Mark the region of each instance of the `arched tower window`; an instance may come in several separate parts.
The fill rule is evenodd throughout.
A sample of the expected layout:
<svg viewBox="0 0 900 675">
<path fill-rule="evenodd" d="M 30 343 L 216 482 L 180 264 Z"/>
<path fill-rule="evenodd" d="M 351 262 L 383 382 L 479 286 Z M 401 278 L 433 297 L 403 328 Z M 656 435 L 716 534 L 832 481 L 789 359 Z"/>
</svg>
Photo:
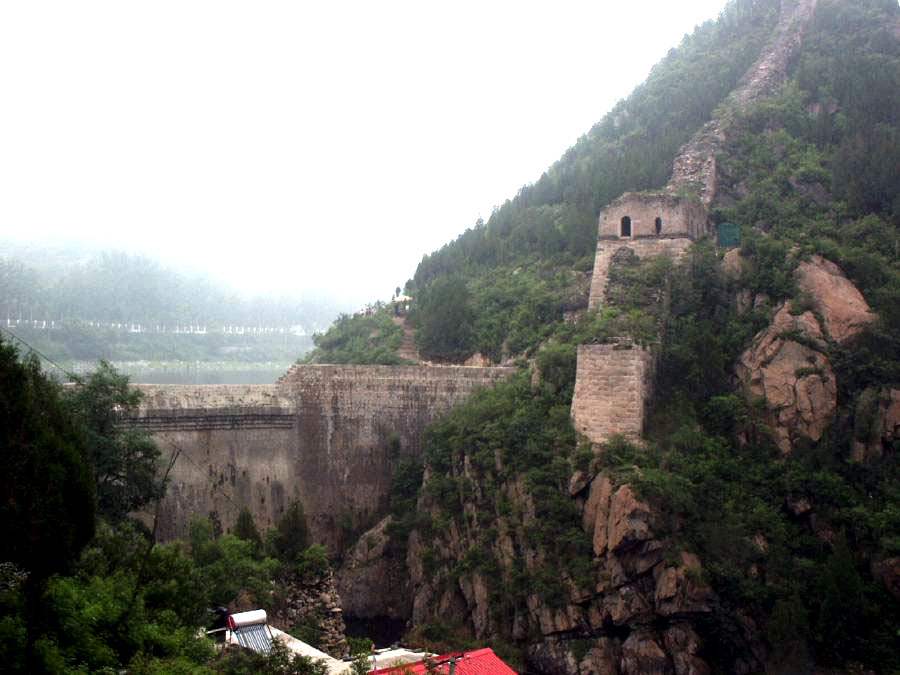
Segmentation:
<svg viewBox="0 0 900 675">
<path fill-rule="evenodd" d="M 655 222 L 655 230 L 657 235 L 660 235 L 662 230 L 662 220 L 660 217 L 656 217 Z"/>
<path fill-rule="evenodd" d="M 627 237 L 631 237 L 631 219 L 628 215 L 621 218 L 621 231 L 620 236 Z"/>
</svg>

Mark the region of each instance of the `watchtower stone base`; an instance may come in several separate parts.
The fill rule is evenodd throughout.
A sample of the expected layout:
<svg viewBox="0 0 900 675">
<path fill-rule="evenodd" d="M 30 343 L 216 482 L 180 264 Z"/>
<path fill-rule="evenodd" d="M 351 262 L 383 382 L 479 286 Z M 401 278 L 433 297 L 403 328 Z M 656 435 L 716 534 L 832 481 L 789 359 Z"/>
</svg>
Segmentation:
<svg viewBox="0 0 900 675">
<path fill-rule="evenodd" d="M 575 428 L 595 443 L 605 442 L 615 434 L 621 434 L 631 441 L 639 441 L 644 431 L 647 401 L 651 399 L 657 355 L 654 349 L 631 344 L 579 345 L 577 353 L 576 379 L 572 407 L 572 415 Z"/>
</svg>

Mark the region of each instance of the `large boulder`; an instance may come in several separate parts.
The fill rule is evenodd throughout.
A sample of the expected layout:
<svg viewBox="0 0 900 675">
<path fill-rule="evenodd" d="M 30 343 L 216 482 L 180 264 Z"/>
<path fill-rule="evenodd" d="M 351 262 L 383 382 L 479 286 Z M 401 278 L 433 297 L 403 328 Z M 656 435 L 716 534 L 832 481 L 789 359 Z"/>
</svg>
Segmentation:
<svg viewBox="0 0 900 675">
<path fill-rule="evenodd" d="M 790 453 L 796 440 L 801 436 L 817 442 L 833 419 L 837 404 L 837 388 L 832 367 L 824 352 L 827 348 L 827 340 L 814 314 L 808 311 L 796 316 L 791 313 L 791 303 L 787 302 L 776 313 L 769 327 L 756 336 L 751 346 L 741 356 L 736 367 L 736 373 L 748 395 L 765 399 L 769 413 L 768 420 L 778 445 L 785 454 Z"/>
<path fill-rule="evenodd" d="M 764 399 L 768 410 L 768 420 L 778 445 L 785 454 L 790 453 L 796 441 L 802 438 L 818 441 L 833 419 L 837 405 L 837 388 L 832 367 L 826 355 L 830 342 L 842 343 L 856 336 L 877 318 L 860 292 L 835 264 L 816 254 L 798 264 L 795 276 L 798 288 L 808 297 L 812 310 L 794 314 L 793 302 L 786 302 L 777 310 L 769 327 L 758 334 L 750 347 L 742 354 L 736 367 L 736 373 L 748 395 Z M 877 435 L 863 439 L 858 434 L 853 455 L 859 459 L 879 454 L 883 439 L 892 442 L 894 437 L 893 416 L 900 416 L 888 404 L 882 412 L 885 427 Z M 753 299 L 745 292 L 737 298 L 739 310 L 745 310 L 759 298 Z M 725 266 L 733 276 L 740 267 L 740 257 L 735 253 Z"/>
<path fill-rule="evenodd" d="M 833 340 L 840 343 L 856 335 L 877 318 L 858 289 L 844 274 L 838 266 L 818 255 L 814 255 L 807 261 L 800 262 L 796 271 L 796 279 L 799 289 L 811 295 L 815 310 L 823 317 L 825 333 Z"/>
<path fill-rule="evenodd" d="M 637 499 L 630 485 L 621 486 L 613 495 L 610 502 L 607 545 L 610 551 L 618 552 L 651 538 L 649 523 L 650 517 L 650 507 Z"/>
</svg>

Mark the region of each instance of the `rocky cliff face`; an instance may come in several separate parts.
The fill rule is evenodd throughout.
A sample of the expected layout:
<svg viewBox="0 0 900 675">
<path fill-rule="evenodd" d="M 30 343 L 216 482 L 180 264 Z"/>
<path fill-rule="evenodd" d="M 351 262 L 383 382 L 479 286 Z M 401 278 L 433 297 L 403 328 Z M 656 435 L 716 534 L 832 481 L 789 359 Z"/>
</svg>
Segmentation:
<svg viewBox="0 0 900 675">
<path fill-rule="evenodd" d="M 703 562 L 662 535 L 661 516 L 637 496 L 632 486 L 605 471 L 575 471 L 561 491 L 576 517 L 587 549 L 584 561 L 560 563 L 553 551 L 573 532 L 543 532 L 528 471 L 505 465 L 499 450 L 489 468 L 474 453 L 455 457 L 447 477 L 463 488 L 450 501 L 424 489 L 417 508 L 430 526 L 417 528 L 409 538 L 405 572 L 401 561 L 388 557 L 387 520 L 366 534 L 348 555 L 340 573 L 342 592 L 358 615 L 408 617 L 417 625 L 438 621 L 464 625 L 478 641 L 509 641 L 523 647 L 529 666 L 545 673 L 707 673 L 700 627 L 717 600 L 703 580 Z M 857 290 L 833 263 L 815 256 L 798 265 L 797 278 L 803 305 L 789 301 L 776 308 L 770 324 L 742 355 L 736 369 L 745 391 L 766 401 L 769 422 L 783 451 L 788 454 L 799 440 L 819 440 L 836 415 L 838 391 L 830 352 L 834 346 L 851 340 L 875 318 Z M 879 453 L 900 434 L 900 397 L 895 390 L 873 390 L 859 402 L 856 448 L 861 457 Z M 759 629 L 748 619 L 739 619 L 745 627 L 734 672 L 755 672 L 767 657 L 757 644 Z M 876 572 L 896 587 L 896 561 L 885 560 Z M 767 300 L 750 296 L 741 300 L 746 307 Z M 727 262 L 735 273 L 741 262 L 734 253 Z M 830 534 L 811 528 L 822 538 Z M 399 596 L 408 595 L 408 606 Z"/>
<path fill-rule="evenodd" d="M 582 532 L 592 545 L 588 568 L 575 575 L 567 569 L 548 568 L 547 543 L 536 542 L 530 533 L 535 517 L 535 506 L 521 475 L 497 486 L 499 501 L 511 504 L 509 515 L 498 514 L 489 538 L 481 537 L 476 528 L 480 512 L 490 501 L 479 497 L 484 481 L 473 487 L 473 498 L 464 505 L 465 517 L 429 534 L 413 532 L 408 557 L 413 595 L 413 622 L 419 623 L 452 617 L 469 625 L 476 640 L 511 640 L 524 645 L 529 666 L 546 673 L 680 673 L 706 673 L 710 671 L 699 655 L 700 641 L 691 623 L 710 610 L 713 594 L 701 580 L 701 563 L 695 556 L 679 550 L 654 534 L 654 514 L 628 484 L 617 484 L 605 471 L 594 475 L 576 472 L 569 483 L 568 495 L 580 515 Z M 515 585 L 523 576 L 534 580 L 550 575 L 558 582 L 559 597 L 545 597 L 539 584 Z M 442 510 L 426 496 L 420 505 L 440 519 Z"/>
<path fill-rule="evenodd" d="M 790 300 L 778 307 L 769 326 L 755 337 L 752 345 L 741 355 L 735 371 L 747 394 L 764 400 L 767 408 L 767 420 L 783 453 L 788 454 L 800 439 L 818 441 L 832 421 L 837 407 L 837 382 L 828 354 L 830 344 L 846 342 L 857 335 L 876 318 L 861 294 L 836 265 L 819 256 L 812 256 L 810 260 L 801 262 L 795 271 L 798 289 L 807 294 L 811 308 L 800 312 Z M 885 425 L 889 426 L 896 415 L 889 403 L 885 410 Z M 749 297 L 738 298 L 739 305 L 748 306 L 752 303 Z M 739 264 L 733 256 L 726 264 L 732 267 Z M 879 445 L 883 434 L 889 433 L 886 427 L 878 437 Z M 866 454 L 861 445 L 857 453 Z"/>
<path fill-rule="evenodd" d="M 412 604 L 405 558 L 391 547 L 392 541 L 389 533 L 392 517 L 388 516 L 362 536 L 347 553 L 338 572 L 338 591 L 344 600 L 343 608 L 348 616 L 371 618 L 408 619 L 411 614 Z"/>
</svg>

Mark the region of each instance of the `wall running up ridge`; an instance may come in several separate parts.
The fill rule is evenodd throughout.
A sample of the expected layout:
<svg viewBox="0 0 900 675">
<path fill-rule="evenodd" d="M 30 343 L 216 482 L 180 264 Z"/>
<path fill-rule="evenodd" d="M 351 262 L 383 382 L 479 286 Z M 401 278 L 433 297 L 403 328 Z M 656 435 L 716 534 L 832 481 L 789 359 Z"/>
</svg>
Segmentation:
<svg viewBox="0 0 900 675">
<path fill-rule="evenodd" d="M 421 435 L 427 424 L 483 386 L 489 386 L 513 373 L 513 368 L 306 365 L 294 367 L 274 385 L 139 385 L 145 396 L 139 415 L 131 423 L 152 432 L 166 457 L 176 447 L 181 449 L 162 508 L 158 535 L 164 540 L 187 536 L 191 517 L 215 515 L 226 531 L 233 526 L 240 508 L 248 506 L 259 529 L 272 526 L 294 499 L 302 502 L 314 539 L 335 551 L 385 513 L 395 467 L 401 458 L 421 455 Z"/>
<path fill-rule="evenodd" d="M 678 261 L 688 250 L 694 240 L 710 234 L 707 209 L 715 198 L 717 186 L 716 157 L 726 138 L 728 125 L 733 114 L 777 92 L 787 79 L 789 62 L 800 45 L 817 4 L 816 0 L 783 0 L 780 18 L 772 37 L 726 100 L 722 115 L 707 122 L 679 151 L 674 161 L 672 177 L 662 192 L 625 193 L 602 210 L 598 220 L 598 239 L 589 299 L 589 310 L 599 310 L 604 304 L 610 267 L 617 252 L 624 248 L 630 249 L 640 258 L 665 254 Z M 585 345 L 578 349 L 575 391 L 571 411 L 575 427 L 597 445 L 618 432 L 636 441 L 643 435 L 645 406 L 652 394 L 653 373 L 656 365 L 656 352 L 635 347 L 626 351 L 619 345 Z"/>
</svg>

